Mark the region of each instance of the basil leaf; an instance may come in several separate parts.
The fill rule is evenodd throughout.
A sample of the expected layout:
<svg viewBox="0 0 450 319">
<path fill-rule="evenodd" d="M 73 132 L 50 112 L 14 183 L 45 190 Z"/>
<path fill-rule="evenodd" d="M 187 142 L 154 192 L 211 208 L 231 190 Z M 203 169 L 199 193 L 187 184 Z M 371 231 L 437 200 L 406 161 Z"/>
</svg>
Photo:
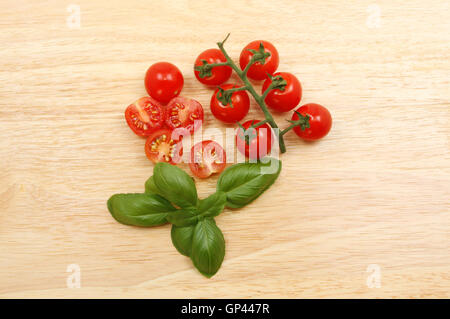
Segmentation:
<svg viewBox="0 0 450 319">
<path fill-rule="evenodd" d="M 227 200 L 226 194 L 223 192 L 219 191 L 204 199 L 199 201 L 198 208 L 199 213 L 203 216 L 208 217 L 214 217 L 220 214 L 224 209 L 226 202 L 226 198 Z"/>
<path fill-rule="evenodd" d="M 190 207 L 195 207 L 197 204 L 197 192 L 193 178 L 181 169 L 167 163 L 157 163 L 154 168 L 154 176 L 153 174 L 154 183 L 162 196 L 178 206 L 185 208 Z"/>
<path fill-rule="evenodd" d="M 152 176 L 148 178 L 145 184 L 145 193 L 152 194 L 160 194 L 159 190 L 158 190 L 154 181 L 154 180 L 153 176 Z"/>
<path fill-rule="evenodd" d="M 110 197 L 107 203 L 108 209 L 114 219 L 123 224 L 129 225 L 149 227 L 150 226 L 156 226 L 164 224 L 167 222 L 166 218 L 169 212 L 176 210 L 167 200 L 160 196 L 155 194 L 144 194 L 133 193 L 129 194 L 116 194 Z"/>
<path fill-rule="evenodd" d="M 180 209 L 170 213 L 167 216 L 167 220 L 174 225 L 183 227 L 184 226 L 195 225 L 198 221 L 200 217 L 199 215 L 199 211 L 195 208 L 188 208 L 184 209 Z"/>
<path fill-rule="evenodd" d="M 217 183 L 217 188 L 218 190 L 226 193 L 227 199 L 226 206 L 232 208 L 240 208 L 250 203 L 258 197 L 273 184 L 279 175 L 281 170 L 281 161 L 271 158 L 268 163 L 256 162 L 258 163 L 241 163 L 230 166 L 222 173 Z"/>
<path fill-rule="evenodd" d="M 195 225 L 188 226 L 184 227 L 180 227 L 173 224 L 171 231 L 171 236 L 172 242 L 175 247 L 181 254 L 189 257 L 191 253 L 192 247 L 192 240 L 194 232 Z"/>
<path fill-rule="evenodd" d="M 206 219 L 199 221 L 195 227 L 192 242 L 191 258 L 195 267 L 205 276 L 209 278 L 216 274 L 220 267 L 224 259 L 225 251 L 225 243 L 223 235 L 221 231 L 217 226 L 213 218 L 206 218 Z"/>
</svg>

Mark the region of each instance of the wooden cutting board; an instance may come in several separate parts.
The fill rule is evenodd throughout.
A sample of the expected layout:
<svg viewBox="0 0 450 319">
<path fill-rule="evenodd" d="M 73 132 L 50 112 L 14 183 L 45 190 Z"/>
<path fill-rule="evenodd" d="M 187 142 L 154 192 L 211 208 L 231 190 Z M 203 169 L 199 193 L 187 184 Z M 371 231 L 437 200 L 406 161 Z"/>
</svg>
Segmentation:
<svg viewBox="0 0 450 319">
<path fill-rule="evenodd" d="M 450 297 L 450 82 L 450 9 L 448 1 L 286 1 L 268 2 L 256 1 L 97 1 L 77 0 L 75 5 L 59 1 L 2 1 L 0 16 L 0 158 L 0 297 L 339 297 Z M 203 87 L 192 74 L 193 61 L 200 52 L 213 46 L 231 32 L 226 48 L 236 60 L 242 48 L 253 39 L 267 39 L 276 45 L 281 56 L 279 70 L 293 72 L 301 80 L 304 92 L 302 103 L 317 102 L 330 108 L 334 121 L 331 133 L 319 143 L 304 143 L 291 133 L 286 140 L 288 152 L 282 155 L 283 170 L 275 185 L 248 207 L 233 211 L 227 210 L 216 220 L 226 238 L 226 258 L 219 273 L 210 280 L 200 276 L 188 259 L 178 254 L 171 244 L 169 226 L 146 229 L 125 226 L 113 221 L 106 208 L 106 199 L 116 192 L 141 192 L 153 166 L 144 156 L 144 142 L 129 130 L 122 115 L 126 106 L 146 93 L 142 81 L 148 65 L 160 60 L 172 61 L 182 70 L 186 81 L 182 94 L 199 100 L 205 108 L 205 128 L 227 128 L 215 121 L 208 108 L 212 91 Z M 202 197 L 213 192 L 217 177 L 196 183 Z M 68 288 L 75 272 L 79 270 L 81 288 Z M 254 102 L 247 119 L 263 117 Z M 289 114 L 278 114 L 275 119 L 285 128 Z"/>
</svg>

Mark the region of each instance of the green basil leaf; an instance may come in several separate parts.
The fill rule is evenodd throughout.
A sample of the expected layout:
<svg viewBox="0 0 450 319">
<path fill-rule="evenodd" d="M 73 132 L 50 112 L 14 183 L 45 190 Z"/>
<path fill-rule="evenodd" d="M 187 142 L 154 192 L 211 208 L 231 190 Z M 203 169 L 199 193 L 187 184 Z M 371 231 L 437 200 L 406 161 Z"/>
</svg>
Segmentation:
<svg viewBox="0 0 450 319">
<path fill-rule="evenodd" d="M 203 220 L 199 221 L 195 227 L 192 242 L 191 258 L 195 267 L 205 276 L 209 278 L 216 274 L 220 267 L 224 259 L 225 251 L 225 243 L 223 235 L 221 231 L 217 226 L 213 218 L 206 218 Z"/>
<path fill-rule="evenodd" d="M 273 184 L 279 175 L 281 170 L 281 161 L 272 158 L 266 163 L 259 162 L 255 163 L 241 163 L 230 166 L 222 173 L 217 183 L 217 187 L 218 191 L 226 192 L 227 200 L 226 206 L 232 208 L 240 208 L 250 203 L 258 197 Z"/>
<path fill-rule="evenodd" d="M 180 209 L 170 213 L 167 216 L 167 220 L 174 225 L 183 227 L 184 226 L 195 225 L 198 221 L 200 217 L 199 215 L 199 211 L 195 208 L 186 208 L 184 209 Z"/>
<path fill-rule="evenodd" d="M 154 181 L 154 177 L 152 176 L 148 178 L 145 184 L 145 193 L 152 194 L 160 194 L 160 191 L 158 190 Z"/>
<path fill-rule="evenodd" d="M 201 215 L 201 216 L 210 217 L 214 217 L 220 214 L 224 209 L 227 200 L 226 193 L 219 191 L 204 199 L 200 200 L 198 204 L 198 210 Z"/>
<path fill-rule="evenodd" d="M 130 194 L 116 194 L 110 197 L 107 203 L 108 210 L 115 219 L 122 224 L 147 227 L 152 226 L 156 226 L 164 224 L 167 222 L 166 218 L 168 214 L 176 209 L 171 203 L 159 195 L 153 194 L 144 194 L 132 193 Z"/>
<path fill-rule="evenodd" d="M 181 254 L 189 257 L 191 253 L 192 247 L 192 240 L 194 232 L 195 225 L 188 226 L 184 227 L 180 227 L 173 224 L 171 231 L 171 236 L 172 242 L 175 247 Z"/>
<path fill-rule="evenodd" d="M 157 163 L 154 168 L 154 183 L 162 196 L 181 208 L 195 207 L 197 204 L 197 192 L 193 178 L 181 169 L 167 163 Z"/>
</svg>

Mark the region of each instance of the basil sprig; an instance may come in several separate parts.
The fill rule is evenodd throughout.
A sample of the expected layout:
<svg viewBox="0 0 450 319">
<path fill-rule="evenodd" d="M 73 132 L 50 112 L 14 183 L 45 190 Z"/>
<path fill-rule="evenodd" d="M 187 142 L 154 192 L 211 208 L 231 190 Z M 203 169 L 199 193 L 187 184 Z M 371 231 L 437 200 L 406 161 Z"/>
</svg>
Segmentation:
<svg viewBox="0 0 450 319">
<path fill-rule="evenodd" d="M 281 162 L 275 159 L 270 159 L 269 163 L 242 163 L 231 166 L 222 173 L 218 181 L 216 192 L 204 199 L 199 199 L 193 178 L 179 168 L 166 163 L 157 163 L 154 168 L 154 174 L 145 182 L 145 194 L 117 194 L 112 196 L 106 204 L 111 214 L 118 222 L 129 225 L 149 227 L 162 225 L 168 222 L 172 224 L 171 237 L 173 245 L 183 255 L 190 257 L 195 267 L 206 277 L 212 277 L 220 268 L 225 256 L 225 243 L 224 236 L 214 220 L 226 207 L 235 208 L 240 208 L 252 202 L 274 183 L 281 170 Z"/>
</svg>

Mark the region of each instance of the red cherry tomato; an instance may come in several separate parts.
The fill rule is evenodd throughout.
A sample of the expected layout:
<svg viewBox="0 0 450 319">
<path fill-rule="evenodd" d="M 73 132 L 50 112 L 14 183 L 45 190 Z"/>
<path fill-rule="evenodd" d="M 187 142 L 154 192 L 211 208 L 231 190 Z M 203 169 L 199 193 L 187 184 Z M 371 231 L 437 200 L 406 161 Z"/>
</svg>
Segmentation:
<svg viewBox="0 0 450 319">
<path fill-rule="evenodd" d="M 148 136 L 156 130 L 160 128 L 164 125 L 165 119 L 165 112 L 162 106 L 156 101 L 150 97 L 144 97 L 139 99 L 127 107 L 125 111 L 125 118 L 129 126 L 133 131 L 133 132 L 139 136 L 144 137 Z"/>
<path fill-rule="evenodd" d="M 226 123 L 235 123 L 243 119 L 247 114 L 249 110 L 250 104 L 250 100 L 248 95 L 246 91 L 237 91 L 232 94 L 231 99 L 232 105 L 223 105 L 217 98 L 217 94 L 220 90 L 218 88 L 213 94 L 211 98 L 210 106 L 212 114 L 219 120 Z M 221 86 L 222 89 L 227 90 L 238 87 L 237 85 L 230 84 L 226 84 Z"/>
<path fill-rule="evenodd" d="M 201 126 L 204 117 L 203 108 L 201 104 L 196 100 L 184 97 L 176 97 L 170 101 L 166 108 L 166 123 L 168 127 L 172 129 L 181 128 L 186 128 L 191 134 Z"/>
<path fill-rule="evenodd" d="M 287 83 L 283 91 L 276 89 L 270 91 L 265 99 L 267 106 L 272 109 L 279 112 L 286 112 L 291 110 L 296 107 L 299 103 L 301 99 L 302 95 L 302 89 L 301 85 L 299 81 L 293 74 L 286 72 L 278 72 L 273 74 L 273 76 L 281 76 Z M 262 89 L 262 93 L 266 90 L 272 82 L 269 77 L 264 83 Z"/>
<path fill-rule="evenodd" d="M 258 51 L 261 43 L 263 44 L 265 52 L 269 52 L 270 56 L 266 58 L 264 65 L 259 62 L 257 62 L 250 67 L 247 74 L 250 79 L 257 80 L 263 80 L 267 78 L 267 73 L 272 74 L 277 70 L 279 63 L 279 57 L 278 53 L 276 49 L 270 42 L 261 40 L 257 40 L 250 43 L 243 49 L 240 55 L 240 66 L 243 71 L 247 65 L 250 61 L 253 55 L 254 54 L 248 50 L 251 49 Z"/>
<path fill-rule="evenodd" d="M 148 159 L 155 163 L 162 162 L 166 162 L 174 165 L 180 162 L 182 157 L 183 151 L 182 143 L 180 138 L 174 139 L 172 137 L 172 130 L 165 129 L 161 129 L 156 131 L 151 135 L 148 138 L 145 145 L 145 152 Z"/>
<path fill-rule="evenodd" d="M 199 81 L 205 85 L 216 86 L 220 85 L 225 82 L 230 78 L 232 71 L 231 66 L 219 66 L 211 68 L 211 76 L 202 78 L 201 79 L 199 75 L 200 71 L 194 70 L 194 74 Z M 218 49 L 208 49 L 200 54 L 197 58 L 195 62 L 194 66 L 199 66 L 203 65 L 202 60 L 204 60 L 210 64 L 215 63 L 219 63 L 228 62 L 222 52 Z"/>
<path fill-rule="evenodd" d="M 183 87 L 184 81 L 183 75 L 178 68 L 174 65 L 170 63 L 166 62 L 159 62 L 150 66 L 146 73 L 145 80 L 145 87 L 149 95 L 158 101 L 164 104 L 168 103 L 171 99 L 179 95 Z"/>
<path fill-rule="evenodd" d="M 200 178 L 206 178 L 210 176 L 215 173 L 219 173 L 223 171 L 226 165 L 226 154 L 223 148 L 217 143 L 213 141 L 209 140 L 205 140 L 194 145 L 191 150 L 191 161 L 189 164 L 190 169 L 194 175 Z"/>
<path fill-rule="evenodd" d="M 245 135 L 241 127 L 237 130 L 236 141 L 237 149 L 243 154 L 247 157 L 253 159 L 259 159 L 270 153 L 273 142 L 272 137 L 272 131 L 270 126 L 266 123 L 259 126 L 255 128 L 249 128 L 253 125 L 255 125 L 261 121 L 258 120 L 249 120 L 242 125 L 245 130 Z M 246 136 L 248 136 L 248 144 L 246 141 Z"/>
<path fill-rule="evenodd" d="M 304 116 L 308 115 L 309 117 L 310 128 L 306 128 L 303 132 L 299 126 L 293 128 L 294 132 L 300 137 L 305 140 L 311 141 L 319 139 L 327 135 L 331 128 L 332 124 L 332 118 L 330 112 L 324 107 L 318 104 L 313 103 L 309 103 L 304 105 L 297 109 L 298 112 Z M 298 120 L 299 116 L 294 112 L 291 120 Z"/>
</svg>

